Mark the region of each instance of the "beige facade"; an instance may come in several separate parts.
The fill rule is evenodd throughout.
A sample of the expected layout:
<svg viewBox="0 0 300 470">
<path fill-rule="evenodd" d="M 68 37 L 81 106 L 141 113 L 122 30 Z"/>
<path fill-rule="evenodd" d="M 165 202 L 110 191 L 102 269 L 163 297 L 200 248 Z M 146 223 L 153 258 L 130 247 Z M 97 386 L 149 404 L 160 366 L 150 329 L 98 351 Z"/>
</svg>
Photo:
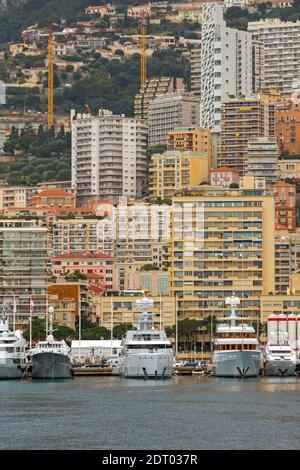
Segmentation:
<svg viewBox="0 0 300 470">
<path fill-rule="evenodd" d="M 134 114 L 135 118 L 145 120 L 145 122 L 148 122 L 148 116 L 149 106 L 150 102 L 158 96 L 174 92 L 177 90 L 182 90 L 185 88 L 183 80 L 184 79 L 172 77 L 154 77 L 146 80 L 145 86 L 141 88 L 140 92 L 135 96 L 134 107 Z M 139 53 L 140 45 L 139 42 L 136 46 Z"/>
<path fill-rule="evenodd" d="M 75 330 L 76 318 L 76 304 L 74 298 L 67 298 L 59 299 L 58 295 L 49 294 L 48 299 L 48 304 L 54 308 L 54 323 L 58 325 L 66 326 Z"/>
<path fill-rule="evenodd" d="M 185 151 L 202 152 L 208 154 L 209 166 L 210 168 L 213 157 L 213 145 L 212 136 L 210 131 L 205 129 L 183 128 L 177 128 L 170 132 L 168 134 L 167 150 L 172 151 Z"/>
<path fill-rule="evenodd" d="M 92 321 L 109 329 L 113 326 L 122 323 L 130 323 L 135 324 L 139 317 L 139 312 L 136 307 L 136 300 L 140 299 L 142 295 L 130 296 L 121 295 L 119 296 L 106 296 L 94 298 Z M 159 328 L 161 324 L 163 328 L 175 325 L 175 298 L 170 296 L 152 297 L 154 302 L 153 315 L 154 328 Z"/>
<path fill-rule="evenodd" d="M 279 149 L 276 141 L 276 137 L 257 137 L 253 138 L 249 138 L 246 150 L 246 162 L 247 174 L 263 178 L 268 182 L 277 182 L 280 176 L 278 160 L 279 154 Z"/>
<path fill-rule="evenodd" d="M 219 163 L 220 166 L 228 166 L 240 171 L 244 175 L 247 170 L 247 164 L 246 151 L 249 139 L 262 136 L 276 136 L 276 106 L 271 97 L 263 95 L 240 99 L 236 98 L 228 99 L 222 104 L 221 133 L 221 149 Z"/>
<path fill-rule="evenodd" d="M 169 295 L 169 274 L 167 271 L 155 270 L 149 271 L 140 271 L 134 272 L 129 274 L 128 279 L 128 284 L 125 289 L 134 290 L 143 290 L 147 291 L 145 294 L 151 296 L 149 297 L 162 295 L 164 296 Z"/>
<path fill-rule="evenodd" d="M 281 176 L 282 179 L 290 178 L 291 179 L 296 178 L 296 179 L 300 178 L 300 159 L 285 159 L 283 160 L 279 160 L 279 164 Z"/>
<path fill-rule="evenodd" d="M 9 186 L 0 187 L 0 211 L 4 211 L 9 208 L 23 208 L 27 207 L 31 195 L 36 191 L 32 188 L 25 187 L 19 186 L 14 187 Z"/>
<path fill-rule="evenodd" d="M 40 220 L 12 219 L 3 219 L 0 223 L 0 238 L 1 242 L 0 247 L 0 301 L 1 305 L 8 304 L 12 312 L 13 298 L 15 294 L 17 308 L 16 319 L 16 329 L 25 330 L 29 322 L 30 301 L 31 297 L 34 304 L 32 315 L 44 315 L 46 311 L 46 291 L 50 276 L 51 251 L 49 244 L 49 235 L 47 227 L 44 226 Z"/>
<path fill-rule="evenodd" d="M 286 314 L 284 315 L 293 314 L 299 314 L 300 308 L 300 293 L 294 293 L 296 294 L 274 295 L 261 295 L 261 322 L 266 322 L 269 315 L 277 315 Z"/>
<path fill-rule="evenodd" d="M 287 233 L 277 232 L 275 240 L 275 292 L 277 293 L 286 294 L 290 286 L 291 276 L 298 271 L 300 264 L 300 232 L 298 228 L 294 233 Z"/>
<path fill-rule="evenodd" d="M 153 146 L 167 144 L 168 133 L 178 127 L 191 127 L 200 128 L 200 104 L 199 97 L 191 93 L 183 92 L 174 92 L 158 96 L 149 103 L 148 122 L 148 129 L 149 147 Z"/>
<path fill-rule="evenodd" d="M 172 211 L 170 258 L 170 273 L 171 295 L 177 296 L 179 317 L 200 319 L 211 314 L 221 316 L 228 310 L 223 301 L 234 292 L 241 300 L 240 313 L 260 317 L 260 295 L 274 290 L 275 285 L 274 266 L 275 262 L 274 247 L 275 208 L 273 198 L 266 196 L 247 196 L 238 190 L 230 190 L 205 189 L 192 192 L 191 196 L 174 197 Z"/>
<path fill-rule="evenodd" d="M 150 174 L 150 194 L 153 199 L 170 199 L 177 191 L 190 188 L 195 187 L 204 182 L 208 182 L 209 178 L 210 163 L 207 154 L 198 152 L 192 152 L 168 151 L 163 154 L 155 154 L 151 157 Z"/>
<path fill-rule="evenodd" d="M 263 48 L 263 54 L 261 54 L 261 59 L 256 65 L 258 68 L 258 74 L 264 77 L 264 82 L 260 85 L 265 89 L 269 89 L 274 88 L 279 90 L 284 94 L 288 95 L 292 92 L 294 80 L 298 80 L 300 72 L 300 63 L 299 59 L 300 49 L 300 20 L 294 21 L 282 21 L 277 18 L 270 18 L 258 21 L 252 21 L 248 23 L 248 31 L 252 33 L 253 40 L 262 44 Z"/>
</svg>

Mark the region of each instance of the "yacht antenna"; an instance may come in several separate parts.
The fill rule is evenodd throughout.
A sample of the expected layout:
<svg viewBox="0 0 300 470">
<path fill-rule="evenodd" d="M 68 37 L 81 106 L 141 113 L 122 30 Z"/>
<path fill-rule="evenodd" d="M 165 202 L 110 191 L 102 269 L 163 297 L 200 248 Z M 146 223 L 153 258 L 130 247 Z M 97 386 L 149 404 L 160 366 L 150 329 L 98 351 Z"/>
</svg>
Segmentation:
<svg viewBox="0 0 300 470">
<path fill-rule="evenodd" d="M 229 317 L 231 320 L 231 326 L 233 327 L 235 326 L 236 314 L 236 308 L 239 304 L 240 306 L 240 299 L 236 296 L 235 295 L 234 291 L 233 294 L 231 297 L 226 297 L 225 302 L 225 304 L 230 306 L 231 308 L 231 314 Z"/>
<path fill-rule="evenodd" d="M 48 309 L 49 317 L 49 326 L 48 335 L 53 335 L 53 318 L 54 308 L 51 306 L 50 305 Z"/>
</svg>

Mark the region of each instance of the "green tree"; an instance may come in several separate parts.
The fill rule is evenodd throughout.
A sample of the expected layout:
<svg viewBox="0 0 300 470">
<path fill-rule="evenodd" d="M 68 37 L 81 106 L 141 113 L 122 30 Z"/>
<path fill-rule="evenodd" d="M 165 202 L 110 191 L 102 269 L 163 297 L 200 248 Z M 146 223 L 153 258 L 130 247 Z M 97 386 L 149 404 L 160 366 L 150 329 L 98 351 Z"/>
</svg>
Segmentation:
<svg viewBox="0 0 300 470">
<path fill-rule="evenodd" d="M 111 335 L 110 330 L 102 326 L 97 326 L 92 328 L 86 329 L 82 331 L 82 339 L 85 340 L 99 340 L 103 339 L 105 340 L 110 339 Z"/>
<path fill-rule="evenodd" d="M 80 272 L 80 270 L 76 270 L 72 273 L 70 273 L 65 276 L 65 279 L 68 281 L 76 282 L 80 280 L 86 280 L 87 278 L 87 276 L 83 273 Z"/>
<path fill-rule="evenodd" d="M 69 327 L 63 325 L 59 325 L 55 328 L 54 335 L 55 333 L 55 338 L 60 340 L 64 340 L 69 343 L 73 340 L 78 338 L 78 334 L 76 331 Z"/>
<path fill-rule="evenodd" d="M 46 325 L 45 318 L 41 318 L 35 317 L 32 320 L 32 340 L 36 342 L 41 340 L 45 340 L 46 334 Z M 28 326 L 24 333 L 24 337 L 28 342 L 30 338 L 30 327 Z"/>
<path fill-rule="evenodd" d="M 137 329 L 131 324 L 133 323 L 120 323 L 122 324 L 115 325 L 113 328 L 113 337 L 117 339 L 121 339 L 126 333 L 129 330 L 133 330 Z"/>
</svg>

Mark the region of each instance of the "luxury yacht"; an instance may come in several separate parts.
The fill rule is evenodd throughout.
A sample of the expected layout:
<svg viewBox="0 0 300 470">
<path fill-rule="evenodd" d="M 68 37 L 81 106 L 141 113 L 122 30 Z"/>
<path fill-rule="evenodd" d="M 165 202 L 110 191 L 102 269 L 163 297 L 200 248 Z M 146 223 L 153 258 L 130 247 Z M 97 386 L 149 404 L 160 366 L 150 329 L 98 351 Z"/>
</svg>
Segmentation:
<svg viewBox="0 0 300 470">
<path fill-rule="evenodd" d="M 296 376 L 296 365 L 297 361 L 296 352 L 292 349 L 291 344 L 288 338 L 288 333 L 284 331 L 279 331 L 278 333 L 274 332 L 271 332 L 267 345 L 264 352 L 264 357 L 265 375 L 270 376 Z"/>
<path fill-rule="evenodd" d="M 242 378 L 258 376 L 260 367 L 261 357 L 261 352 L 259 348 L 259 343 L 254 328 L 246 323 L 244 318 L 236 316 L 236 308 L 240 303 L 240 299 L 234 295 L 231 297 L 227 297 L 225 303 L 231 306 L 231 315 L 223 318 L 224 322 L 217 327 L 216 333 L 216 337 L 214 341 L 214 348 L 213 363 L 215 367 L 215 376 L 230 377 L 238 377 Z M 242 322 L 237 324 L 237 320 Z"/>
<path fill-rule="evenodd" d="M 71 350 L 65 342 L 64 340 L 60 341 L 55 340 L 53 334 L 53 308 L 49 306 L 49 333 L 45 341 L 41 341 L 31 350 L 32 366 L 32 379 L 64 379 L 71 378 L 72 374 L 72 368 L 70 360 Z"/>
<path fill-rule="evenodd" d="M 0 379 L 18 379 L 22 377 L 23 370 L 26 366 L 26 342 L 23 337 L 22 332 L 18 330 L 14 331 L 9 331 L 9 321 L 5 306 L 2 307 L 2 315 L 0 319 Z"/>
<path fill-rule="evenodd" d="M 152 320 L 149 310 L 153 308 L 153 300 L 145 297 L 136 301 L 137 307 L 142 313 L 138 322 L 139 326 L 138 330 L 131 330 L 127 331 L 126 335 L 122 342 L 122 351 L 120 369 L 120 376 L 134 378 L 152 378 L 156 379 L 169 378 L 173 375 L 173 352 L 171 344 L 163 330 L 155 330 L 152 326 Z"/>
</svg>

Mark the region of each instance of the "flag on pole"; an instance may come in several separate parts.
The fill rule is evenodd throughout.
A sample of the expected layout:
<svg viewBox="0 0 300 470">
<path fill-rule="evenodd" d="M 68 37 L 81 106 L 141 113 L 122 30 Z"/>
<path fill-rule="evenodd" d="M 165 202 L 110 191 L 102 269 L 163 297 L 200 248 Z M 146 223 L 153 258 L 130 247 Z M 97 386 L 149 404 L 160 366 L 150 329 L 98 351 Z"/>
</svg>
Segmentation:
<svg viewBox="0 0 300 470">
<path fill-rule="evenodd" d="M 34 303 L 31 295 L 30 297 L 30 314 L 34 313 L 33 312 L 34 307 Z"/>
<path fill-rule="evenodd" d="M 16 318 L 17 308 L 16 301 L 16 297 L 17 296 L 13 295 L 13 328 L 15 332 L 15 324 Z"/>
</svg>

